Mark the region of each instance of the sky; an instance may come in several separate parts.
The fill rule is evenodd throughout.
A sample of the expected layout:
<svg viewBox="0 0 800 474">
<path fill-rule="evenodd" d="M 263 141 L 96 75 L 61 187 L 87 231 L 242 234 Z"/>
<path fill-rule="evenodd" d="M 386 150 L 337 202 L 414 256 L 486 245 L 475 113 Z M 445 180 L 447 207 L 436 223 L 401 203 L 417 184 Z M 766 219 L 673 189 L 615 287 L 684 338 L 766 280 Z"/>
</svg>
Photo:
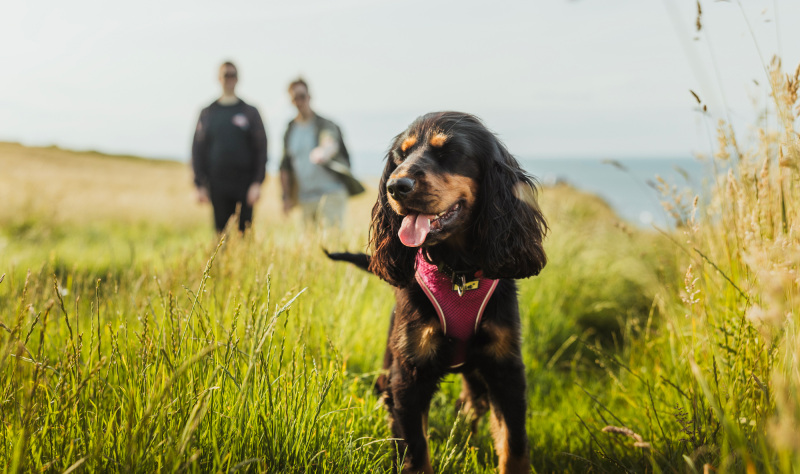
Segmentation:
<svg viewBox="0 0 800 474">
<path fill-rule="evenodd" d="M 696 32 L 697 4 L 694 0 L 627 0 L 407 1 L 359 0 L 229 1 L 224 3 L 197 0 L 117 2 L 85 0 L 34 0 L 0 5 L 0 65 L 0 140 L 187 161 L 198 112 L 219 96 L 218 66 L 229 59 L 239 67 L 238 96 L 260 109 L 268 128 L 271 170 L 276 168 L 281 152 L 283 130 L 294 114 L 285 87 L 300 74 L 309 82 L 313 109 L 340 124 L 351 152 L 380 161 L 391 139 L 419 115 L 436 110 L 456 110 L 478 114 L 518 157 L 574 157 L 621 158 L 688 157 L 709 151 L 717 119 L 731 119 L 740 134 L 747 133 L 767 99 L 765 64 L 777 53 L 792 72 L 800 60 L 800 2 L 793 0 L 702 1 L 701 30 Z M 692 89 L 708 107 L 708 114 L 700 114 Z"/>
</svg>

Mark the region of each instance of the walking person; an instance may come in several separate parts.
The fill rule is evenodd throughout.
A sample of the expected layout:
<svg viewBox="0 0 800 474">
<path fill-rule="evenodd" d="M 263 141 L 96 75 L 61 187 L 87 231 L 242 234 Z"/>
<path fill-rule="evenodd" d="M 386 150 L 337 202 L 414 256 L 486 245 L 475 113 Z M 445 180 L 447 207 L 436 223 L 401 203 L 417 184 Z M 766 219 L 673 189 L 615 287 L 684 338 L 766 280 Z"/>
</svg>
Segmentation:
<svg viewBox="0 0 800 474">
<path fill-rule="evenodd" d="M 267 137 L 261 116 L 256 108 L 246 103 L 236 95 L 235 90 L 238 80 L 238 70 L 232 62 L 225 62 L 219 68 L 219 79 L 222 89 L 222 96 L 201 111 L 195 132 L 192 148 L 192 165 L 197 193 L 197 200 L 202 203 L 211 202 L 213 209 L 215 227 L 218 233 L 222 233 L 228 221 L 239 209 L 238 227 L 241 233 L 252 223 L 253 207 L 261 195 L 261 186 L 266 176 L 267 150 Z"/>
<path fill-rule="evenodd" d="M 297 111 L 297 116 L 290 122 L 284 135 L 284 149 L 280 169 L 284 208 L 286 215 L 296 205 L 300 205 L 305 223 L 315 225 L 342 227 L 347 197 L 364 191 L 363 186 L 351 175 L 349 156 L 343 140 L 341 130 L 335 123 L 316 114 L 311 107 L 308 85 L 301 77 L 289 84 L 288 92 Z"/>
</svg>

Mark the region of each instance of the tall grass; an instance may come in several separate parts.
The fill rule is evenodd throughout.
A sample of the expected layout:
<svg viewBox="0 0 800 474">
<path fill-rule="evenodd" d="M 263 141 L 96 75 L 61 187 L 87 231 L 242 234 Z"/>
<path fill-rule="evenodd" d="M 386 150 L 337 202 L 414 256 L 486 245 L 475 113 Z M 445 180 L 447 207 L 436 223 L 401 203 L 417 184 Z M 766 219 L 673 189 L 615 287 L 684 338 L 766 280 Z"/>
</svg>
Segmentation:
<svg viewBox="0 0 800 474">
<path fill-rule="evenodd" d="M 712 159 L 716 174 L 704 199 L 687 200 L 664 182 L 665 204 L 676 220 L 677 231 L 668 236 L 680 252 L 676 259 L 684 267 L 682 281 L 665 282 L 663 289 L 663 319 L 645 328 L 644 337 L 633 338 L 619 353 L 600 353 L 598 361 L 605 366 L 611 386 L 606 394 L 592 394 L 609 425 L 604 430 L 607 436 L 597 438 L 601 453 L 621 469 L 660 472 L 800 472 L 800 337 L 797 314 L 800 215 L 798 179 L 800 175 L 800 142 L 795 128 L 798 114 L 797 93 L 800 68 L 787 75 L 776 58 L 769 67 L 777 130 L 757 129 L 753 141 L 736 137 L 728 123 L 718 123 L 718 147 Z M 643 462 L 633 462 L 621 455 L 641 449 Z M 598 428 L 587 424 L 589 433 Z"/>
<path fill-rule="evenodd" d="M 718 169 L 728 169 L 714 181 L 710 201 L 684 224 L 683 246 L 693 259 L 686 271 L 683 299 L 687 320 L 692 322 L 693 330 L 682 339 L 694 383 L 723 434 L 720 467 L 727 468 L 742 466 L 768 472 L 800 470 L 800 400 L 797 396 L 800 388 L 800 343 L 797 313 L 800 215 L 798 179 L 800 175 L 800 145 L 796 128 L 798 110 L 797 96 L 800 67 L 785 75 L 777 58 L 769 66 L 772 104 L 778 126 L 775 130 L 758 129 L 752 147 L 741 148 L 742 141 L 725 122 L 718 126 L 718 149 L 713 158 Z"/>
<path fill-rule="evenodd" d="M 3 403 L 2 457 L 9 472 L 45 469 L 63 471 L 82 466 L 92 469 L 132 472 L 229 470 L 349 472 L 381 471 L 386 466 L 383 433 L 374 429 L 384 415 L 362 378 L 345 376 L 347 361 L 332 348 L 303 344 L 305 329 L 293 335 L 283 330 L 289 323 L 295 301 L 305 290 L 274 297 L 269 275 L 255 275 L 249 288 L 220 288 L 213 283 L 215 259 L 233 258 L 233 246 L 211 258 L 192 288 L 163 287 L 158 277 L 96 281 L 94 295 L 84 302 L 78 297 L 67 299 L 76 289 L 86 289 L 92 282 L 77 277 L 68 290 L 58 279 L 30 273 L 20 288 L 12 288 L 17 295 L 15 319 L 3 339 Z M 324 359 L 312 356 L 312 351 L 325 351 Z"/>
<path fill-rule="evenodd" d="M 0 464 L 5 472 L 88 470 L 116 471 L 389 472 L 393 455 L 385 410 L 371 390 L 380 365 L 393 299 L 390 287 L 353 267 L 328 261 L 319 248 L 363 250 L 372 197 L 351 201 L 348 229 L 339 234 L 311 232 L 277 216 L 277 190 L 271 182 L 263 206 L 256 210 L 255 228 L 243 238 L 234 232 L 219 248 L 211 237 L 209 214 L 193 210 L 173 188 L 149 186 L 150 163 L 124 160 L 128 180 L 153 196 L 137 205 L 118 203 L 124 215 L 114 210 L 114 193 L 98 170 L 85 200 L 77 192 L 69 196 L 72 205 L 54 215 L 46 207 L 53 195 L 31 192 L 17 197 L 21 213 L 7 212 L 0 220 L 0 323 Z M 540 278 L 520 282 L 530 394 L 528 425 L 536 467 L 543 471 L 583 471 L 589 462 L 602 463 L 582 423 L 603 424 L 592 411 L 591 393 L 600 393 L 605 385 L 593 351 L 620 349 L 652 312 L 661 274 L 677 274 L 663 265 L 669 241 L 624 227 L 604 202 L 562 186 L 544 190 L 541 200 L 557 237 L 547 242 L 551 263 Z M 492 472 L 496 461 L 486 422 L 474 437 L 452 408 L 461 384 L 450 376 L 433 402 L 429 435 L 434 467 L 441 472 Z M 14 157 L 33 152 L 48 167 L 47 153 L 63 168 L 72 157 L 59 150 L 33 150 L 7 145 Z M 97 169 L 90 160 L 99 160 L 115 174 L 114 158 L 78 155 L 77 165 Z M 185 168 L 157 164 L 165 182 L 185 175 Z M 26 159 L 14 161 L 20 174 L 36 179 L 41 174 L 22 172 Z M 43 183 L 33 182 L 18 189 L 43 189 Z M 94 207 L 97 194 L 112 202 Z M 179 192 L 190 195 L 189 180 Z"/>
</svg>

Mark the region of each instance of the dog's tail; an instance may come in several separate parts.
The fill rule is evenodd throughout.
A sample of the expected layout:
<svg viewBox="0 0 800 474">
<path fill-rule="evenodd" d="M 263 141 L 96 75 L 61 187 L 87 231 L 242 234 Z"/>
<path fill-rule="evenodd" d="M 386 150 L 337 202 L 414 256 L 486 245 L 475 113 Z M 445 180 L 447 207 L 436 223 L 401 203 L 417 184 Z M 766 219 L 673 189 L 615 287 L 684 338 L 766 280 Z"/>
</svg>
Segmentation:
<svg viewBox="0 0 800 474">
<path fill-rule="evenodd" d="M 370 256 L 366 254 L 362 253 L 336 252 L 332 253 L 323 248 L 323 251 L 329 259 L 336 261 L 343 261 L 351 263 L 363 270 L 369 272 Z"/>
</svg>

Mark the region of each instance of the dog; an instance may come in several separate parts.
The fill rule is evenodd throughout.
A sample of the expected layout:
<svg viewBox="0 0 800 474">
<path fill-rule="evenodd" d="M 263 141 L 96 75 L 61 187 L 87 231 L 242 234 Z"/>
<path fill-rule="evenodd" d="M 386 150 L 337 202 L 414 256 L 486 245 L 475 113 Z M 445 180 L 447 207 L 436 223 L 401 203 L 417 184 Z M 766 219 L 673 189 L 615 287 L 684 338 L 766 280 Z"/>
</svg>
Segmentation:
<svg viewBox="0 0 800 474">
<path fill-rule="evenodd" d="M 395 286 L 396 304 L 392 312 L 382 374 L 376 380 L 376 390 L 384 396 L 398 455 L 404 459 L 403 472 L 433 473 L 426 438 L 428 409 L 442 376 L 456 371 L 462 374 L 462 391 L 456 406 L 468 414 L 474 432 L 478 419 L 491 409 L 491 429 L 499 461 L 499 473 L 531 472 L 526 427 L 526 384 L 521 349 L 520 321 L 515 280 L 537 275 L 547 263 L 542 242 L 549 228 L 536 202 L 537 187 L 534 178 L 525 172 L 499 139 L 473 115 L 456 112 L 438 112 L 421 116 L 393 140 L 380 182 L 378 199 L 373 208 L 369 239 L 371 254 L 327 253 L 331 259 L 351 262 Z"/>
</svg>

